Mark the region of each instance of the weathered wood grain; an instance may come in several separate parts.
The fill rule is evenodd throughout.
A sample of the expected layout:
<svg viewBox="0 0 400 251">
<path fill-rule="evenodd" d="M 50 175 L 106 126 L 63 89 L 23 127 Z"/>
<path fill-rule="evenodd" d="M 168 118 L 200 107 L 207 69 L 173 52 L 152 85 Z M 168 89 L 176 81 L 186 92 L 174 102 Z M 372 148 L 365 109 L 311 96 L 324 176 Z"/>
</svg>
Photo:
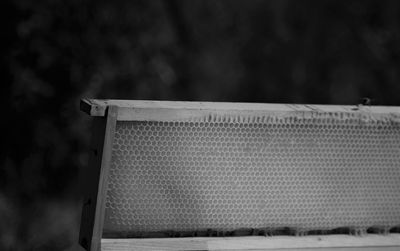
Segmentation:
<svg viewBox="0 0 400 251">
<path fill-rule="evenodd" d="M 300 237 L 286 236 L 264 237 L 229 237 L 223 238 L 217 237 L 174 238 L 146 239 L 102 239 L 102 251 L 123 251 L 146 250 L 270 250 L 294 250 L 329 250 L 336 251 L 349 250 L 353 251 L 358 250 L 400 250 L 400 234 L 380 235 L 369 234 L 361 237 L 357 236 L 343 235 L 309 236 Z"/>
<path fill-rule="evenodd" d="M 307 116 L 307 114 L 320 114 L 324 113 L 333 117 L 343 114 L 348 114 L 352 116 L 362 116 L 374 114 L 377 116 L 384 114 L 400 114 L 400 107 L 378 106 L 360 106 L 322 105 L 275 104 L 245 103 L 209 102 L 156 101 L 140 100 L 111 100 L 81 99 L 81 110 L 92 116 L 104 116 L 107 106 L 119 106 L 118 120 L 133 121 L 131 120 L 142 121 L 178 121 L 184 119 L 190 119 L 194 120 L 203 118 L 209 116 L 227 116 L 231 118 L 236 117 L 252 117 L 263 116 L 267 114 L 274 114 L 279 116 L 281 114 L 291 114 Z M 400 118 L 396 117 L 397 118 L 400 122 Z"/>
</svg>

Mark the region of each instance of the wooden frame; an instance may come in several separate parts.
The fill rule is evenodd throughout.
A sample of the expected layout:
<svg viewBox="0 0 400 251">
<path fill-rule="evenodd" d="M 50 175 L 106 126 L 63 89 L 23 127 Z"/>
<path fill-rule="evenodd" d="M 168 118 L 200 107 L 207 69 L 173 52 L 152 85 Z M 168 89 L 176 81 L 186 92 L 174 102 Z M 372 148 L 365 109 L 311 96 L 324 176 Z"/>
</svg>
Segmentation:
<svg viewBox="0 0 400 251">
<path fill-rule="evenodd" d="M 86 176 L 87 185 L 83 207 L 79 242 L 85 249 L 94 251 L 103 250 L 204 250 L 265 250 L 306 249 L 313 248 L 320 250 L 400 250 L 400 234 L 378 235 L 368 235 L 361 237 L 344 235 L 324 236 L 313 236 L 297 237 L 293 236 L 267 237 L 214 237 L 148 239 L 102 239 L 103 224 L 108 172 L 110 166 L 112 145 L 117 121 L 213 121 L 217 122 L 246 121 L 256 117 L 260 119 L 270 119 L 269 114 L 279 119 L 286 119 L 290 115 L 316 119 L 321 118 L 339 119 L 348 118 L 366 121 L 377 119 L 381 119 L 400 122 L 400 107 L 354 106 L 308 105 L 272 104 L 240 103 L 184 102 L 158 101 L 98 100 L 82 99 L 81 104 L 81 110 L 94 117 L 93 123 L 90 161 Z"/>
</svg>

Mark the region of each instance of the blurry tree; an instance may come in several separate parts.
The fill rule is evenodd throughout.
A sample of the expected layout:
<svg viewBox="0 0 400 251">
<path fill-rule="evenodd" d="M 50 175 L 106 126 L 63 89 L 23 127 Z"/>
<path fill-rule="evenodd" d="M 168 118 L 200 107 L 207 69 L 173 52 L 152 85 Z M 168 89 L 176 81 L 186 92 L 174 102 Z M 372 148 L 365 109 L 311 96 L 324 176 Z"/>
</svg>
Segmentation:
<svg viewBox="0 0 400 251">
<path fill-rule="evenodd" d="M 80 172 L 86 164 L 90 118 L 80 113 L 78 106 L 80 97 L 134 99 L 154 99 L 306 103 L 357 104 L 361 97 L 368 96 L 383 105 L 400 105 L 399 65 L 400 61 L 399 1 L 357 0 L 350 1 L 316 0 L 299 1 L 281 0 L 228 1 L 172 0 L 167 1 L 47 0 L 38 1 L 22 0 L 4 0 L 1 4 L 2 15 L 8 19 L 2 23 L 1 72 L 3 83 L 1 87 L 2 121 L 0 125 L 3 133 L 0 160 L 0 250 L 67 250 L 76 240 L 79 217 Z"/>
</svg>

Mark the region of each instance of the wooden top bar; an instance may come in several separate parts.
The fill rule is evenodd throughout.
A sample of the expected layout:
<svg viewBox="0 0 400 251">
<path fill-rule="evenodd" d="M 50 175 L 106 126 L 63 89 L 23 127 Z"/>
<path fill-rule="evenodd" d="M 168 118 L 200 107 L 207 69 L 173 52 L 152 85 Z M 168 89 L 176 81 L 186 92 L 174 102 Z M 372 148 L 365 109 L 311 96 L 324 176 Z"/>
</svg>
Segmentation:
<svg viewBox="0 0 400 251">
<path fill-rule="evenodd" d="M 336 113 L 359 114 L 397 114 L 396 117 L 400 117 L 400 107 L 394 106 L 367 106 L 329 105 L 290 104 L 256 103 L 239 103 L 217 102 L 162 101 L 142 100 L 111 100 L 89 99 L 81 99 L 81 110 L 92 116 L 105 116 L 107 107 L 112 106 L 117 106 L 119 110 L 118 120 L 133 120 L 146 121 L 159 120 L 178 121 L 181 119 L 189 119 L 205 117 L 211 114 L 216 115 L 225 115 L 238 116 L 242 115 L 261 116 L 267 113 L 294 113 L 298 114 L 305 113 Z"/>
</svg>

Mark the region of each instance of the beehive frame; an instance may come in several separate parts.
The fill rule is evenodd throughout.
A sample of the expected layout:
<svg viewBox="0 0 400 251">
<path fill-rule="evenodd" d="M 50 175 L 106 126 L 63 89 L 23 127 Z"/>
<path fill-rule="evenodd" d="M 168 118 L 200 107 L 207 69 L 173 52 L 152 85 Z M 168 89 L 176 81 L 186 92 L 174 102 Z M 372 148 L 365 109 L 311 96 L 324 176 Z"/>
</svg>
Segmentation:
<svg viewBox="0 0 400 251">
<path fill-rule="evenodd" d="M 261 124 L 271 124 L 281 121 L 292 124 L 299 120 L 316 121 L 320 120 L 333 121 L 349 120 L 361 124 L 372 123 L 381 121 L 396 126 L 400 125 L 400 107 L 341 106 L 268 104 L 236 103 L 188 102 L 154 101 L 95 100 L 81 100 L 81 109 L 90 115 L 94 117 L 92 136 L 92 151 L 88 171 L 88 186 L 85 197 L 81 223 L 80 244 L 89 250 L 100 250 L 103 234 L 109 170 L 112 165 L 113 143 L 116 131 L 117 121 L 132 121 L 154 123 L 160 122 L 176 124 L 183 123 L 209 123 L 230 124 L 234 123 Z M 175 243 L 173 247 L 179 249 L 179 245 L 185 249 L 205 249 L 204 242 L 210 248 L 208 239 L 195 238 L 191 243 L 201 241 L 201 245 L 187 246 L 188 239 L 182 240 L 177 239 L 169 240 L 164 239 L 157 242 L 140 239 L 124 239 L 131 244 L 122 245 L 121 251 L 128 246 L 134 250 L 134 244 L 156 248 L 167 247 L 171 248 L 171 243 Z M 256 239 L 258 240 L 242 239 L 238 240 L 234 238 L 228 240 L 223 238 L 231 244 L 216 244 L 215 248 L 235 245 L 235 240 L 244 249 L 277 248 L 287 248 L 294 247 L 287 244 L 288 240 L 284 239 L 280 244 L 276 244 L 277 239 L 272 240 Z M 362 242 L 351 240 L 349 246 L 381 246 L 385 245 L 391 248 L 400 243 L 398 236 L 394 235 L 364 238 Z M 302 237 L 308 244 L 304 245 L 296 239 L 296 247 L 333 247 L 338 246 L 330 236 L 323 236 L 323 241 L 318 241 L 314 244 L 309 244 L 316 239 L 312 237 Z M 252 146 L 244 145 L 242 151 L 254 152 Z M 103 250 L 114 242 L 105 241 Z M 302 229 L 298 228 L 297 234 L 302 234 Z M 355 231 L 362 231 L 366 230 L 356 228 Z M 324 240 L 328 243 L 321 244 Z M 382 230 L 387 232 L 388 228 Z"/>
</svg>

